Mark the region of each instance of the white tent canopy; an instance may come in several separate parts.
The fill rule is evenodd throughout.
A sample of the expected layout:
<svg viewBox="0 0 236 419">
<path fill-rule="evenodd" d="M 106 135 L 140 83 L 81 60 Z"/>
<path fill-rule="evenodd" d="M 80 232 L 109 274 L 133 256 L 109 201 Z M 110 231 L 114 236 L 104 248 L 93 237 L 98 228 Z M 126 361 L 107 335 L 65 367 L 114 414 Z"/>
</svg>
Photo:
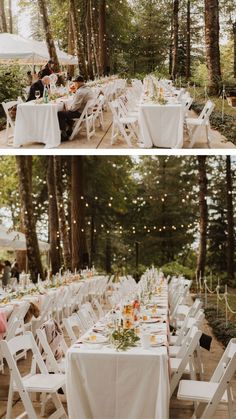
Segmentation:
<svg viewBox="0 0 236 419">
<path fill-rule="evenodd" d="M 24 234 L 20 232 L 14 231 L 5 227 L 1 225 L 0 226 L 0 248 L 3 248 L 7 250 L 13 251 L 26 250 L 26 239 Z M 45 242 L 39 241 L 39 245 L 40 251 L 44 252 L 48 252 L 50 248 L 49 244 Z"/>
<path fill-rule="evenodd" d="M 23 38 L 17 35 L 12 34 L 8 33 L 0 33 L 0 63 L 13 62 L 18 62 L 22 64 L 44 64 L 50 59 L 46 43 L 28 39 Z M 78 64 L 77 58 L 66 53 L 62 51 L 57 47 L 56 47 L 58 58 L 60 63 L 64 65 L 74 65 Z"/>
</svg>

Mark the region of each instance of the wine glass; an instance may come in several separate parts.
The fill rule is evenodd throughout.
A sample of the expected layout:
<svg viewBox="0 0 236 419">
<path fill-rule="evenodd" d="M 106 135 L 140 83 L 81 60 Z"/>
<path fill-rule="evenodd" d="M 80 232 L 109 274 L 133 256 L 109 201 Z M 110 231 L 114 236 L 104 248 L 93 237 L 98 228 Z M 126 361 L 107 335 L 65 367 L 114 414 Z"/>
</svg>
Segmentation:
<svg viewBox="0 0 236 419">
<path fill-rule="evenodd" d="M 35 94 L 36 102 L 40 97 L 40 92 L 41 91 L 37 90 L 36 89 Z"/>
</svg>

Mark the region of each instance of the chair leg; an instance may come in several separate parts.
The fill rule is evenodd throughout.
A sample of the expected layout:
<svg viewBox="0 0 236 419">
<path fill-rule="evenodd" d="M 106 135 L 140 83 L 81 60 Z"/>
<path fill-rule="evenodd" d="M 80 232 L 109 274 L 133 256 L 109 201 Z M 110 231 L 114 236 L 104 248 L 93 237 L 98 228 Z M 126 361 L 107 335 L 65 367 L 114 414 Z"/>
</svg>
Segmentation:
<svg viewBox="0 0 236 419">
<path fill-rule="evenodd" d="M 14 392 L 13 394 L 13 381 L 11 376 L 10 380 L 8 396 L 7 407 L 6 419 L 11 419 L 12 417 L 12 410 L 13 396 Z"/>
<path fill-rule="evenodd" d="M 208 148 L 211 148 L 211 139 L 209 133 L 209 128 L 207 124 L 206 127 L 206 136 L 207 140 Z"/>
<path fill-rule="evenodd" d="M 188 127 L 188 132 L 190 143 L 189 148 L 192 148 L 195 142 L 196 133 L 199 127 L 198 128 L 197 126 L 193 127 L 190 131 Z"/>
<path fill-rule="evenodd" d="M 58 393 L 54 393 L 51 395 L 52 399 L 52 400 L 54 404 L 58 411 L 58 417 L 63 418 L 67 418 L 67 415 L 63 406 L 59 397 Z"/>
<path fill-rule="evenodd" d="M 232 390 L 231 386 L 228 386 L 227 389 L 228 403 L 229 419 L 235 419 L 234 411 L 234 407 L 233 400 Z"/>
<path fill-rule="evenodd" d="M 116 134 L 116 127 L 117 129 L 116 124 L 114 121 L 112 127 L 111 141 L 111 145 L 115 144 L 114 143 L 114 139 L 115 140 L 118 134 L 117 132 Z"/>
<path fill-rule="evenodd" d="M 8 139 L 9 129 L 9 123 L 8 119 L 6 125 L 5 138 L 5 142 L 8 143 Z"/>
<path fill-rule="evenodd" d="M 132 147 L 131 141 L 130 141 L 133 135 L 133 130 L 130 124 L 124 124 L 128 126 L 128 128 L 129 134 L 127 134 L 125 126 L 122 124 L 121 123 L 119 127 L 120 131 L 120 132 L 123 137 L 126 141 L 130 148 L 131 147 Z"/>
</svg>

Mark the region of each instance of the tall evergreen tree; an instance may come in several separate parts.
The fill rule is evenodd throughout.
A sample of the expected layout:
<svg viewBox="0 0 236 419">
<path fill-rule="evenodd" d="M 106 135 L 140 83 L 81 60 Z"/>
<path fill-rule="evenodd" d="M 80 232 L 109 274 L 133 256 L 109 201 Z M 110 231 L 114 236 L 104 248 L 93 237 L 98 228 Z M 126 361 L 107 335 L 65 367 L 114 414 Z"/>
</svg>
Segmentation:
<svg viewBox="0 0 236 419">
<path fill-rule="evenodd" d="M 199 223 L 199 231 L 200 235 L 199 242 L 199 249 L 196 274 L 199 279 L 204 277 L 206 261 L 207 247 L 207 225 L 208 219 L 207 194 L 207 181 L 206 162 L 207 156 L 198 156 L 198 168 L 199 174 L 198 172 L 199 192 L 199 210 L 200 214 Z"/>
<path fill-rule="evenodd" d="M 33 213 L 32 196 L 32 179 L 30 175 L 31 172 L 30 167 L 32 163 L 32 157 L 26 156 L 16 156 L 17 167 L 19 180 L 19 190 L 21 202 L 23 219 L 24 231 L 26 239 L 27 253 L 29 270 L 31 275 L 32 281 L 37 282 L 38 273 L 43 280 L 44 278 L 44 274 L 40 256 L 38 241 L 37 237 L 36 230 L 35 218 Z"/>
<path fill-rule="evenodd" d="M 207 65 L 208 69 L 209 85 L 209 90 L 211 94 L 217 94 L 219 90 L 219 85 L 221 81 L 221 70 L 220 59 L 219 36 L 219 32 L 220 28 L 219 23 L 219 0 L 205 0 L 205 33 L 206 55 Z"/>
</svg>

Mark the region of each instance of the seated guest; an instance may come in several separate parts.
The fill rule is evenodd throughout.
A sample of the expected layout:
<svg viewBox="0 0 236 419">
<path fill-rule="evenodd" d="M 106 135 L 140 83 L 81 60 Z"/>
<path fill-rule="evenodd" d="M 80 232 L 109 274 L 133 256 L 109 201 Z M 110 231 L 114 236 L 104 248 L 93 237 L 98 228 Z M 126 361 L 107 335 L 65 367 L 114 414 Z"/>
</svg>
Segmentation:
<svg viewBox="0 0 236 419">
<path fill-rule="evenodd" d="M 49 76 L 54 73 L 53 67 L 54 63 L 54 61 L 53 60 L 49 60 L 47 64 L 45 66 L 40 72 L 41 79 L 42 78 L 46 76 Z"/>
<path fill-rule="evenodd" d="M 31 70 L 27 71 L 27 86 L 31 86 L 33 82 L 33 77 L 31 71 L 29 71 Z"/>
<path fill-rule="evenodd" d="M 73 81 L 76 88 L 76 92 L 69 110 L 65 111 L 59 111 L 58 114 L 59 124 L 61 132 L 61 141 L 67 141 L 72 133 L 73 120 L 80 117 L 86 105 L 89 100 L 94 99 L 93 91 L 86 85 L 83 76 L 79 76 Z M 68 127 L 69 125 L 69 129 L 67 129 Z"/>
<path fill-rule="evenodd" d="M 50 82 L 50 80 L 49 76 L 46 76 L 41 79 L 33 83 L 30 88 L 29 95 L 27 99 L 27 102 L 33 100 L 35 100 L 35 93 L 36 91 L 40 91 L 40 97 L 43 97 L 44 87 L 45 86 L 49 86 Z"/>
<path fill-rule="evenodd" d="M 4 263 L 3 273 L 2 278 L 2 283 L 3 287 L 6 287 L 8 284 L 10 280 L 11 274 L 11 264 L 7 259 Z"/>
</svg>

